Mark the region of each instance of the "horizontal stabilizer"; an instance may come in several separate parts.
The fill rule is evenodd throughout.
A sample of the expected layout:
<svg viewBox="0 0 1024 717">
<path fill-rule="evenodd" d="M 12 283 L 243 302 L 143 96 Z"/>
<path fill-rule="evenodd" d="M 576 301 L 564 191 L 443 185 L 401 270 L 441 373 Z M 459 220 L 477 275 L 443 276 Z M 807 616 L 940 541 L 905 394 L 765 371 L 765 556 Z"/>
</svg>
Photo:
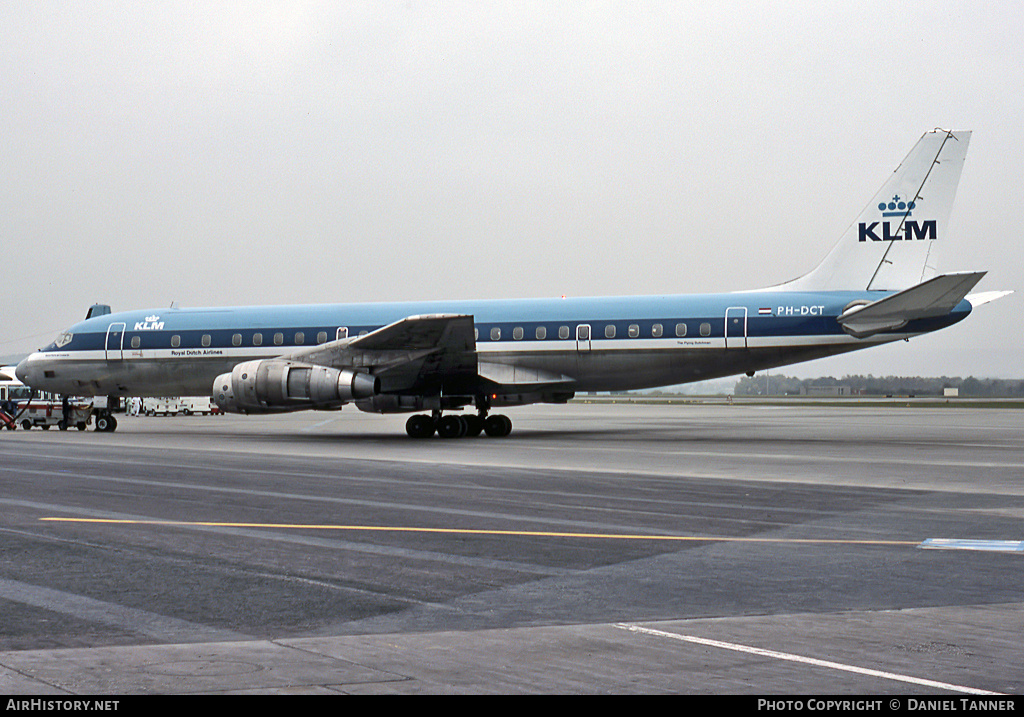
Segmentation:
<svg viewBox="0 0 1024 717">
<path fill-rule="evenodd" d="M 948 315 L 967 295 L 987 272 L 982 271 L 940 275 L 922 283 L 871 303 L 851 306 L 837 319 L 846 332 L 858 338 L 864 338 L 882 331 L 898 329 L 911 320 Z"/>
<path fill-rule="evenodd" d="M 971 304 L 973 308 L 986 304 L 1014 293 L 1012 290 L 1004 290 L 1002 291 L 995 291 L 981 292 L 977 294 L 969 294 L 966 298 Z"/>
</svg>

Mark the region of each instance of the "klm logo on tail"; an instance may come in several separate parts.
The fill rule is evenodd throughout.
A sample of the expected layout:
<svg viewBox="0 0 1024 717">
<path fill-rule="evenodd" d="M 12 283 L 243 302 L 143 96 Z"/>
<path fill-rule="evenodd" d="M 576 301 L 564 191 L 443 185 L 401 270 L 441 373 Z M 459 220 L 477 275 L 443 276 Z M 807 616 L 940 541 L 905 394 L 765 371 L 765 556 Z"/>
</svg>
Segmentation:
<svg viewBox="0 0 1024 717">
<path fill-rule="evenodd" d="M 903 223 L 903 230 L 902 235 L 898 223 L 894 234 L 891 222 L 883 222 L 859 223 L 859 241 L 890 241 L 935 240 L 937 236 L 937 224 L 935 220 L 930 220 L 919 223 L 911 220 Z M 881 224 L 881 235 L 875 233 Z"/>
<path fill-rule="evenodd" d="M 892 201 L 877 205 L 883 217 L 901 217 L 900 221 L 896 223 L 895 230 L 889 221 L 874 222 L 868 223 L 863 222 L 859 223 L 859 242 L 872 241 L 896 241 L 935 240 L 937 236 L 937 220 L 930 220 L 919 222 L 909 219 L 916 205 L 915 201 L 905 202 L 898 196 L 894 196 Z M 881 235 L 875 232 L 880 231 Z"/>
</svg>

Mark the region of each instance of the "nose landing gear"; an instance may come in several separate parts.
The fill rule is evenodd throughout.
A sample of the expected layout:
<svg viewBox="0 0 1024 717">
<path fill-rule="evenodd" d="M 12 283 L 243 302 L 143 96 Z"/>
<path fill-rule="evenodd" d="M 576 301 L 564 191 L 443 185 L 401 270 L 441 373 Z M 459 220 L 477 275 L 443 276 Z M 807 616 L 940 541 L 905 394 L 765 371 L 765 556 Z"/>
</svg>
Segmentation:
<svg viewBox="0 0 1024 717">
<path fill-rule="evenodd" d="M 116 430 L 117 424 L 116 418 L 108 411 L 103 411 L 97 415 L 95 423 L 95 430 L 98 432 L 112 432 Z"/>
</svg>

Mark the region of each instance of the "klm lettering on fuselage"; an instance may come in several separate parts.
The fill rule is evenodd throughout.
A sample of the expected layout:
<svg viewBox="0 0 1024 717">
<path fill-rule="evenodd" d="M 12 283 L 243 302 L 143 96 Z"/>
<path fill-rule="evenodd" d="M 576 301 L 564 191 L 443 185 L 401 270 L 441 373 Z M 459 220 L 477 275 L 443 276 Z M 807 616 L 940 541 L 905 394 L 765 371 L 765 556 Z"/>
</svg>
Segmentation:
<svg viewBox="0 0 1024 717">
<path fill-rule="evenodd" d="M 136 331 L 156 331 L 163 330 L 164 326 L 164 322 L 159 320 L 159 316 L 147 316 L 144 322 L 136 322 L 134 329 Z"/>
<path fill-rule="evenodd" d="M 929 220 L 918 223 L 912 219 L 904 222 L 896 224 L 894 233 L 892 223 L 887 221 L 881 222 L 859 223 L 859 241 L 892 241 L 933 240 L 937 239 L 937 224 L 935 220 Z M 881 236 L 876 232 L 881 230 Z M 902 223 L 902 233 L 900 228 Z"/>
</svg>

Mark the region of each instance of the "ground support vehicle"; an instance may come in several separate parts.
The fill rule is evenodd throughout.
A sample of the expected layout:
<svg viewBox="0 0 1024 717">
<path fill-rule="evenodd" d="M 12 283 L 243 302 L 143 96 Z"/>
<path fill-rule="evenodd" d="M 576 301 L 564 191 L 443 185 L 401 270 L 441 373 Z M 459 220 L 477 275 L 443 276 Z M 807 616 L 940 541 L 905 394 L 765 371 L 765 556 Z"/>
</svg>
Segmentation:
<svg viewBox="0 0 1024 717">
<path fill-rule="evenodd" d="M 71 426 L 84 431 L 91 421 L 93 409 L 91 405 L 77 402 L 69 404 L 66 421 L 62 401 L 45 401 L 33 400 L 26 403 L 19 404 L 17 419 L 23 429 L 28 430 L 37 426 L 47 431 L 51 426 L 56 426 L 61 430 L 65 430 Z"/>
<path fill-rule="evenodd" d="M 176 416 L 183 409 L 180 400 L 175 397 L 156 397 L 143 399 L 142 413 L 147 416 L 154 416 L 158 415 L 171 416 Z"/>
<path fill-rule="evenodd" d="M 181 412 L 185 415 L 209 415 L 218 412 L 216 407 L 208 396 L 190 397 L 184 397 L 180 399 Z"/>
</svg>

